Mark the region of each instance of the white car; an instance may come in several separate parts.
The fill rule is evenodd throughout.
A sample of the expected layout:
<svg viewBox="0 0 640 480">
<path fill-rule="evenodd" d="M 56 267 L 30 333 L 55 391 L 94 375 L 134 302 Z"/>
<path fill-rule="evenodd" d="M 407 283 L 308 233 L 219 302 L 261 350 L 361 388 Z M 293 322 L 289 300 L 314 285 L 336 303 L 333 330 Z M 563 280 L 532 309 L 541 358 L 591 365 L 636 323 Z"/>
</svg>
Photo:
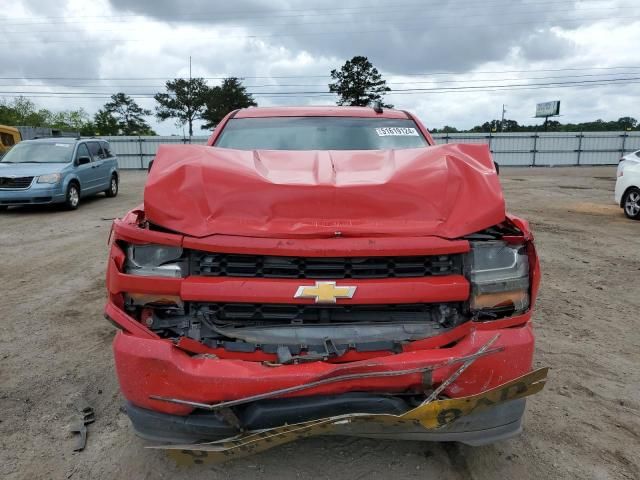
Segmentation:
<svg viewBox="0 0 640 480">
<path fill-rule="evenodd" d="M 623 209 L 626 216 L 631 219 L 640 220 L 640 149 L 638 151 L 628 154 L 621 159 L 617 169 L 617 179 L 615 189 L 615 201 Z"/>
</svg>

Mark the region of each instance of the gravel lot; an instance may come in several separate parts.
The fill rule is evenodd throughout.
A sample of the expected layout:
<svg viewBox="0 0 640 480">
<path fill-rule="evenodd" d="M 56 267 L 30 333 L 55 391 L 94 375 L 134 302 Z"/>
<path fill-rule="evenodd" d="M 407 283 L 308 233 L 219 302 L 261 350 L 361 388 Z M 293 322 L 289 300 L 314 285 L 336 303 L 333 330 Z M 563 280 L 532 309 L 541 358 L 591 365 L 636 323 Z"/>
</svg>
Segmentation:
<svg viewBox="0 0 640 480">
<path fill-rule="evenodd" d="M 553 478 L 640 479 L 640 222 L 628 221 L 612 202 L 615 167 L 579 168 L 504 169 L 501 176 L 510 210 L 532 222 L 543 264 L 543 283 L 535 317 L 538 341 L 535 365 L 552 367 L 546 390 L 529 400 L 524 433 L 520 438 L 480 448 L 423 443 L 332 437 L 310 439 L 226 464 L 179 468 L 160 451 L 144 449 L 144 442 L 134 436 L 124 413 L 114 373 L 110 344 L 114 330 L 101 316 L 104 299 L 104 270 L 111 219 L 122 215 L 141 201 L 145 172 L 123 172 L 120 196 L 112 200 L 101 196 L 85 200 L 76 213 L 54 209 L 12 209 L 0 215 L 0 291 L 3 298 L 0 376 L 0 477 L 9 479 L 126 478 L 216 479 L 253 477 L 270 479 L 307 478 L 321 479 L 430 478 L 448 479 Z M 97 419 L 89 428 L 87 449 L 73 454 L 74 439 L 67 430 L 73 412 L 71 401 L 80 394 L 95 407 Z"/>
</svg>

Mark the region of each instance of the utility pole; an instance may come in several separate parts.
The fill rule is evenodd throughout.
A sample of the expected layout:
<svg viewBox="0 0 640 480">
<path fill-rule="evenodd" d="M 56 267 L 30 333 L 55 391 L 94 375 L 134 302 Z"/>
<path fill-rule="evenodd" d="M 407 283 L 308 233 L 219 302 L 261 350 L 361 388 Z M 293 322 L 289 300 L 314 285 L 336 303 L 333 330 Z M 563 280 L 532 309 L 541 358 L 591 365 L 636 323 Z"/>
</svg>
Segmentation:
<svg viewBox="0 0 640 480">
<path fill-rule="evenodd" d="M 504 130 L 504 122 L 506 110 L 505 107 L 507 105 L 503 104 L 502 107 L 502 112 L 500 128 L 501 132 L 505 131 Z"/>
</svg>

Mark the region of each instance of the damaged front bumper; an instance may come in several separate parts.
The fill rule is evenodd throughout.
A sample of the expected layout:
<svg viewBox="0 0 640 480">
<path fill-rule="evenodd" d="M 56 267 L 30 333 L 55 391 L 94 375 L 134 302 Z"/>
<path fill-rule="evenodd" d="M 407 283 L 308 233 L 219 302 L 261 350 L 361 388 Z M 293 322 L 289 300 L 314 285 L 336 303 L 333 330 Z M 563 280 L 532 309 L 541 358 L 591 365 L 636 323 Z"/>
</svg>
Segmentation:
<svg viewBox="0 0 640 480">
<path fill-rule="evenodd" d="M 169 341 L 141 337 L 122 332 L 118 333 L 114 342 L 116 365 L 123 395 L 128 399 L 127 410 L 136 433 L 142 437 L 156 442 L 191 445 L 178 448 L 167 447 L 182 461 L 194 459 L 193 452 L 212 461 L 250 453 L 301 437 L 313 435 L 343 435 L 433 441 L 457 441 L 471 445 L 482 445 L 511 437 L 520 433 L 526 397 L 542 389 L 547 370 L 530 373 L 533 348 L 532 324 L 528 323 L 495 330 L 481 324 L 470 330 L 466 324 L 455 329 L 461 337 L 450 346 L 407 352 L 348 363 L 315 362 L 306 364 L 273 366 L 260 362 L 218 358 L 214 355 L 191 355 Z M 448 400 L 437 400 L 415 407 L 424 396 L 409 395 L 405 392 L 428 392 L 444 384 L 442 395 Z M 313 384 L 318 385 L 275 398 L 269 398 L 269 392 Z M 301 425 L 301 429 L 284 434 L 277 429 L 292 425 Z M 367 379 L 366 372 L 388 372 L 387 376 Z M 472 360 L 452 383 L 446 381 L 456 375 L 466 359 Z M 272 432 L 269 436 L 251 439 L 254 432 Z M 206 410 L 208 406 L 224 405 L 230 404 L 231 408 Z M 264 395 L 262 400 L 245 402 L 241 399 Z M 492 347 L 484 354 L 478 354 L 488 343 Z M 353 376 L 347 382 L 339 379 L 346 375 Z M 249 437 L 247 445 L 236 441 Z M 321 383 L 334 377 L 339 381 Z M 417 371 L 397 375 L 413 368 Z"/>
<path fill-rule="evenodd" d="M 321 435 L 343 435 L 429 441 L 457 441 L 475 446 L 490 443 L 517 435 L 520 431 L 526 396 L 536 393 L 544 387 L 547 371 L 545 367 L 482 393 L 466 397 L 425 402 L 403 413 L 347 413 L 293 424 L 247 432 L 222 440 L 196 444 L 186 443 L 153 447 L 167 450 L 176 461 L 183 464 L 211 462 L 219 462 L 260 452 L 298 439 Z M 220 419 L 202 414 L 185 418 L 181 421 L 175 416 L 163 415 L 129 406 L 128 412 L 139 435 L 156 440 L 157 425 L 164 425 L 179 439 L 191 440 L 199 435 L 209 436 L 213 430 L 222 435 L 225 427 Z M 253 405 L 246 416 L 258 425 L 272 417 L 278 423 L 278 412 L 284 410 L 304 411 L 308 404 L 306 400 L 294 401 L 285 399 L 279 401 L 279 406 L 269 405 Z M 322 405 L 334 408 L 340 404 L 340 399 L 332 398 L 314 399 L 315 406 Z M 343 403 L 350 403 L 367 405 L 367 401 L 360 396 L 342 396 Z"/>
<path fill-rule="evenodd" d="M 191 355 L 176 346 L 170 341 L 157 338 L 144 338 L 122 332 L 117 333 L 113 346 L 116 366 L 122 392 L 129 401 L 140 407 L 176 415 L 189 415 L 196 407 L 156 399 L 182 399 L 201 404 L 210 404 L 254 396 L 277 390 L 308 384 L 339 375 L 373 372 L 394 372 L 443 365 L 426 375 L 421 372 L 372 378 L 354 378 L 349 380 L 321 385 L 292 394 L 296 396 L 333 395 L 351 392 L 384 392 L 389 394 L 408 392 L 424 392 L 441 384 L 456 371 L 459 365 L 446 362 L 471 356 L 495 336 L 500 334 L 493 347 L 496 351 L 489 355 L 478 358 L 455 382 L 444 390 L 443 394 L 452 398 L 474 394 L 499 385 L 506 381 L 531 371 L 534 342 L 531 323 L 502 329 L 471 329 L 465 324 L 453 330 L 462 335 L 453 345 L 438 348 L 410 351 L 344 363 L 316 362 L 272 367 L 267 363 L 234 359 L 219 358 L 214 355 Z"/>
</svg>

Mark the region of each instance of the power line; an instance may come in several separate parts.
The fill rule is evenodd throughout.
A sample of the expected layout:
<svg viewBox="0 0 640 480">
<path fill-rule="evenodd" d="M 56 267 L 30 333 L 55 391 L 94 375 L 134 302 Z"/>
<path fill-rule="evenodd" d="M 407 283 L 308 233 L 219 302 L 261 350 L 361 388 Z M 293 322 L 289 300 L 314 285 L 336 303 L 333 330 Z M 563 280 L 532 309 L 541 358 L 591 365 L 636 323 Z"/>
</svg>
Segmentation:
<svg viewBox="0 0 640 480">
<path fill-rule="evenodd" d="M 422 73 L 405 73 L 397 75 L 399 76 L 420 76 L 443 75 L 459 75 L 467 73 L 482 74 L 524 73 L 553 72 L 571 71 L 612 70 L 627 69 L 631 70 L 640 69 L 640 66 L 621 65 L 619 66 L 595 67 L 572 67 L 552 69 L 505 70 L 477 71 L 441 71 Z M 162 77 L 78 77 L 58 77 L 32 76 L 30 77 L 0 77 L 0 80 L 17 80 L 21 79 L 34 80 L 161 80 L 178 78 L 185 79 L 189 77 L 174 77 L 170 76 Z M 299 75 L 277 76 L 253 76 L 237 74 L 230 74 L 223 77 L 199 77 L 206 79 L 222 79 L 233 77 L 243 79 L 251 78 L 254 79 L 260 79 L 273 78 L 277 79 L 300 78 L 329 78 L 329 75 Z"/>
<path fill-rule="evenodd" d="M 388 92 L 390 95 L 397 94 L 422 93 L 447 93 L 457 91 L 469 92 L 491 90 L 507 90 L 523 88 L 524 89 L 534 89 L 538 87 L 552 88 L 556 87 L 597 86 L 618 85 L 636 83 L 640 80 L 640 76 L 626 78 L 605 80 L 599 79 L 562 82 L 532 83 L 505 85 L 498 84 L 474 86 L 444 87 L 422 88 L 392 89 Z M 90 98 L 95 96 L 102 97 L 106 96 L 104 92 L 62 92 L 40 91 L 8 91 L 4 92 L 0 91 L 0 95 L 55 95 L 63 98 L 74 95 L 81 95 Z M 270 97 L 305 96 L 309 95 L 320 96 L 334 96 L 334 94 L 326 91 L 292 91 L 288 92 L 248 92 L 256 96 Z M 153 98 L 156 93 L 147 93 L 137 92 L 130 96 Z"/>
<path fill-rule="evenodd" d="M 601 86 L 608 86 L 611 84 L 590 84 L 586 85 L 566 85 L 525 87 L 503 88 L 488 88 L 480 90 L 456 90 L 450 91 L 446 90 L 438 91 L 408 92 L 391 92 L 389 96 L 398 95 L 435 94 L 460 93 L 486 93 L 524 90 L 536 90 L 564 88 L 578 88 L 587 87 L 591 88 Z M 71 99 L 110 99 L 111 95 L 98 95 L 94 96 L 78 95 L 63 96 L 43 94 L 29 95 L 30 98 L 48 98 Z M 320 98 L 335 97 L 335 95 L 330 93 L 325 94 L 307 95 L 290 95 L 288 98 Z M 26 95 L 11 93 L 0 93 L 0 96 L 9 98 L 22 97 Z M 134 94 L 129 94 L 130 97 L 138 99 L 151 99 L 154 97 Z M 287 98 L 280 96 L 255 94 L 256 98 Z M 640 84 L 640 81 L 627 81 L 616 85 L 631 85 Z"/>
<path fill-rule="evenodd" d="M 404 73 L 395 75 L 401 77 L 426 76 L 439 76 L 454 75 L 458 76 L 467 74 L 495 74 L 561 72 L 605 71 L 620 70 L 636 70 L 640 69 L 640 65 L 636 66 L 630 65 L 620 65 L 618 66 L 594 67 L 573 67 L 549 69 L 505 70 L 463 71 L 440 71 L 421 73 Z M 0 77 L 0 80 L 48 80 L 109 81 L 137 81 L 156 80 L 187 79 L 188 77 L 173 76 L 157 77 L 87 77 L 33 76 L 19 77 Z M 309 78 L 330 78 L 330 75 L 310 75 L 256 76 L 237 74 L 230 74 L 226 76 L 198 77 L 207 80 L 222 80 L 231 77 L 242 79 L 286 79 Z M 634 73 L 615 72 L 618 75 Z M 590 74 L 594 76 L 599 75 L 608 75 L 604 73 L 602 74 Z"/>
<path fill-rule="evenodd" d="M 610 66 L 606 67 L 580 67 L 553 69 L 508 70 L 478 71 L 440 71 L 425 73 L 405 73 L 397 75 L 399 76 L 425 76 L 448 75 L 461 75 L 466 73 L 481 74 L 523 73 L 553 72 L 572 71 L 610 70 L 629 69 L 640 69 L 640 66 Z M 0 77 L 0 80 L 18 80 L 22 79 L 33 80 L 164 80 L 177 78 L 186 79 L 189 77 L 176 77 L 168 76 L 166 77 L 114 77 L 110 78 L 92 77 Z M 225 79 L 231 77 L 242 79 L 267 79 L 271 78 L 276 79 L 305 78 L 330 78 L 330 75 L 298 75 L 276 76 L 255 76 L 231 74 L 223 77 L 198 77 L 205 79 Z"/>
<path fill-rule="evenodd" d="M 614 75 L 635 75 L 639 72 L 619 72 L 614 74 L 605 73 L 552 76 L 526 77 L 500 78 L 484 78 L 460 80 L 443 80 L 409 81 L 401 82 L 387 81 L 386 85 L 394 85 L 447 84 L 457 84 L 474 83 L 490 81 L 499 82 L 524 81 L 548 79 L 564 79 L 607 76 Z M 165 84 L 139 84 L 135 85 L 111 84 L 88 84 L 66 83 L 56 83 L 55 87 L 80 88 L 97 88 L 110 89 L 133 88 L 165 88 Z M 244 85 L 245 88 L 259 88 L 323 87 L 328 84 L 290 84 L 270 83 L 272 84 L 254 85 Z M 10 87 L 39 88 L 45 86 L 40 84 L 36 85 L 31 85 L 23 83 L 0 83 L 0 87 Z M 619 77 L 601 78 L 598 80 L 613 80 Z"/>
</svg>

